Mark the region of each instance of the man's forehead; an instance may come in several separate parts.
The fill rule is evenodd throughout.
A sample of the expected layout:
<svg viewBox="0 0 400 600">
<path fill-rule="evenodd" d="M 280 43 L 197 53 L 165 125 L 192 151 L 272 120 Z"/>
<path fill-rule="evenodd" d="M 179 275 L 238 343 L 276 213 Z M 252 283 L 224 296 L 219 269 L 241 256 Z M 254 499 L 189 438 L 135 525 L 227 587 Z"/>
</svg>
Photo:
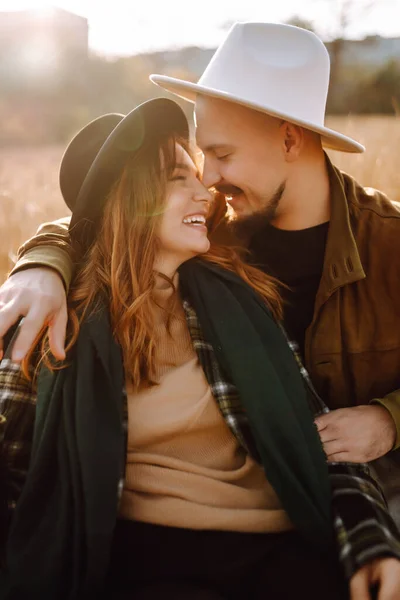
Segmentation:
<svg viewBox="0 0 400 600">
<path fill-rule="evenodd" d="M 238 108 L 234 103 L 228 102 L 220 99 L 204 96 L 200 94 L 196 98 L 194 111 L 195 121 L 199 127 L 203 125 L 209 120 L 212 119 L 222 118 L 226 115 L 236 111 Z"/>
<path fill-rule="evenodd" d="M 234 120 L 229 116 L 232 109 L 224 110 L 224 106 L 228 103 L 209 98 L 197 98 L 195 106 L 194 119 L 196 130 L 196 140 L 199 147 L 203 150 L 211 146 L 216 146 L 231 143 L 234 138 Z"/>
</svg>

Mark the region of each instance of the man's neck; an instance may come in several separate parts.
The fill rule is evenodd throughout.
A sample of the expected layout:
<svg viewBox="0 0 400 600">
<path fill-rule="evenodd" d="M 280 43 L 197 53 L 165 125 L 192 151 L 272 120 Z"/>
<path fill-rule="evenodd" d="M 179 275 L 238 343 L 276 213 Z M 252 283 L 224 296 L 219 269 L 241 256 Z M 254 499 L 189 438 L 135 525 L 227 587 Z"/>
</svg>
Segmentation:
<svg viewBox="0 0 400 600">
<path fill-rule="evenodd" d="M 287 182 L 285 192 L 280 204 L 279 213 L 272 222 L 273 226 L 279 229 L 292 230 L 302 230 L 322 224 L 330 220 L 330 191 L 329 178 L 324 154 L 307 158 L 294 168 Z"/>
</svg>

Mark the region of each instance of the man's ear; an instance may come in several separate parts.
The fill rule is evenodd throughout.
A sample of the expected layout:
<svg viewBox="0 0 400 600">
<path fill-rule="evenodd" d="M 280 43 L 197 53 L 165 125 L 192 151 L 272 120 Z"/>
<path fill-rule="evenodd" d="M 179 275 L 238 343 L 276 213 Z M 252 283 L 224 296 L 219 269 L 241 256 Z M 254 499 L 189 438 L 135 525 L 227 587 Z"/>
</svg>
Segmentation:
<svg viewBox="0 0 400 600">
<path fill-rule="evenodd" d="M 304 142 L 304 132 L 303 128 L 299 126 L 285 121 L 281 126 L 282 130 L 283 142 L 284 146 L 285 158 L 289 163 L 297 159 L 299 155 Z"/>
</svg>

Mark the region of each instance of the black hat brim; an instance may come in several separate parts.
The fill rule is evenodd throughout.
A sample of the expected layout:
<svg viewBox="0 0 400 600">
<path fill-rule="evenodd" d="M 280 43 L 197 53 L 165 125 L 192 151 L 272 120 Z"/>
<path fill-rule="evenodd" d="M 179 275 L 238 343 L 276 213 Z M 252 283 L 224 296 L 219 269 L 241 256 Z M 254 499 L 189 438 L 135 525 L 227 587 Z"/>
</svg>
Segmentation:
<svg viewBox="0 0 400 600">
<path fill-rule="evenodd" d="M 128 157 L 141 148 L 144 142 L 154 141 L 156 143 L 165 138 L 174 135 L 186 140 L 189 140 L 189 127 L 187 119 L 183 111 L 177 103 L 165 98 L 157 98 L 148 101 L 138 106 L 125 116 L 119 115 L 113 115 L 121 118 L 100 148 L 87 173 L 72 206 L 69 206 L 72 211 L 70 229 L 71 233 L 80 222 L 93 223 L 99 219 L 106 198 L 112 186 L 118 178 Z"/>
</svg>

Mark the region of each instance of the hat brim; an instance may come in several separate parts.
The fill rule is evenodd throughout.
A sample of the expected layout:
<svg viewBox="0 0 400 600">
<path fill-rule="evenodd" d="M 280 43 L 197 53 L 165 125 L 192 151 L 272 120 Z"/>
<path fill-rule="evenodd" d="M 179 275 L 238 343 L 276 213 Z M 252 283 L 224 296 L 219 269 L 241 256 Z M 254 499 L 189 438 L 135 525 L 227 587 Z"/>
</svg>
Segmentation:
<svg viewBox="0 0 400 600">
<path fill-rule="evenodd" d="M 70 231 L 79 223 L 96 221 L 100 215 L 103 207 L 103 202 L 112 186 L 118 178 L 128 158 L 142 147 L 145 142 L 152 142 L 156 144 L 172 135 L 188 140 L 190 135 L 188 121 L 181 107 L 175 102 L 166 98 L 156 98 L 143 103 L 123 117 L 104 142 L 91 165 L 80 189 L 71 218 Z"/>
<path fill-rule="evenodd" d="M 226 92 L 175 78 L 156 74 L 152 74 L 149 79 L 157 85 L 170 92 L 190 102 L 194 103 L 198 94 L 228 101 L 265 113 L 274 117 L 281 118 L 295 124 L 317 133 L 321 135 L 321 139 L 323 146 L 329 149 L 352 153 L 362 153 L 366 150 L 363 145 L 351 138 L 324 126 L 319 126 L 279 111 L 271 107 L 249 102 Z"/>
</svg>

